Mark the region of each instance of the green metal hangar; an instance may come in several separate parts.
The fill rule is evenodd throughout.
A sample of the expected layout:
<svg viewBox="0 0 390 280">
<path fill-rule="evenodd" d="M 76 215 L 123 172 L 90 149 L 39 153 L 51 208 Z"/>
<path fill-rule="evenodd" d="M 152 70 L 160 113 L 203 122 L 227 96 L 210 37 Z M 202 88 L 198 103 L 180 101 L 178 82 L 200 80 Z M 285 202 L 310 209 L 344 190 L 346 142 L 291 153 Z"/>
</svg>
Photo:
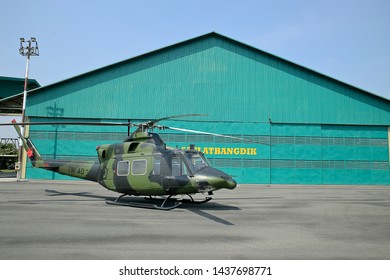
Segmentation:
<svg viewBox="0 0 390 280">
<path fill-rule="evenodd" d="M 22 104 L 22 98 L 16 98 L 10 99 L 7 103 L 2 100 L 3 99 L 23 92 L 24 88 L 25 79 L 9 77 L 0 76 L 0 116 L 7 115 L 16 115 L 21 114 Z M 36 80 L 32 79 L 28 79 L 27 86 L 28 90 L 36 88 L 40 86 Z"/>
<path fill-rule="evenodd" d="M 390 184 L 389 153 L 390 101 L 216 33 L 211 33 L 136 57 L 60 82 L 33 90 L 29 92 L 26 115 L 32 122 L 76 120 L 133 122 L 183 114 L 207 114 L 207 116 L 190 117 L 163 121 L 165 125 L 230 135 L 245 138 L 249 142 L 203 134 L 181 133 L 174 131 L 161 131 L 162 138 L 171 146 L 185 148 L 194 143 L 206 155 L 214 166 L 232 174 L 239 183 L 290 184 Z M 44 157 L 62 159 L 82 159 L 96 156 L 95 147 L 100 144 L 121 141 L 127 136 L 127 128 L 88 126 L 50 126 L 30 126 L 29 134 Z M 59 175 L 41 170 L 36 170 L 27 165 L 27 178 L 65 179 Z"/>
</svg>

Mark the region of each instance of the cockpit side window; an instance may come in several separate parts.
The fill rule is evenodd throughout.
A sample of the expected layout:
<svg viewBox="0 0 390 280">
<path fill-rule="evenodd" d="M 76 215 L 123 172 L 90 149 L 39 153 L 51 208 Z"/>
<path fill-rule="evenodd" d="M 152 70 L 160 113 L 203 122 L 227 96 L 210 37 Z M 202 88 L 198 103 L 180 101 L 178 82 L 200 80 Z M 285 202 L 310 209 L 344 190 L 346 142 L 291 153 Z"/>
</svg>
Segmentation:
<svg viewBox="0 0 390 280">
<path fill-rule="evenodd" d="M 186 156 L 190 164 L 192 169 L 196 172 L 205 167 L 210 166 L 209 162 L 207 160 L 202 154 L 198 153 L 187 153 Z"/>
<path fill-rule="evenodd" d="M 192 163 L 195 167 L 196 170 L 198 170 L 202 168 L 207 165 L 203 159 L 199 156 L 196 156 L 192 157 Z"/>
</svg>

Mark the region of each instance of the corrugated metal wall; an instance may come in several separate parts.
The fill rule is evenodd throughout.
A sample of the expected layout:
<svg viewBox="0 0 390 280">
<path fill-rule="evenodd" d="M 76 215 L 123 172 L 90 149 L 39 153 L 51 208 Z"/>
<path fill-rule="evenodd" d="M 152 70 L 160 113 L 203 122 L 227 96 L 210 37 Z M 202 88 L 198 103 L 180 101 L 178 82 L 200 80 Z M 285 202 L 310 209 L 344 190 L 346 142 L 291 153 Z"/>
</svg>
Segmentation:
<svg viewBox="0 0 390 280">
<path fill-rule="evenodd" d="M 55 106 L 63 109 L 63 117 L 84 118 L 132 119 L 137 118 L 147 119 L 175 114 L 200 113 L 208 114 L 208 121 L 230 121 L 263 122 L 271 118 L 273 122 L 294 123 L 363 124 L 384 125 L 390 124 L 390 102 L 374 96 L 278 58 L 217 36 L 207 36 L 190 42 L 104 68 L 33 92 L 28 101 L 27 116 L 47 116 L 47 108 Z M 85 104 L 94 104 L 94 106 L 85 106 Z"/>
<path fill-rule="evenodd" d="M 31 117 L 109 119 L 151 119 L 180 114 L 203 113 L 209 116 L 172 122 L 173 126 L 236 135 L 271 144 L 237 143 L 230 140 L 165 132 L 162 138 L 172 145 L 185 146 L 195 142 L 215 165 L 236 176 L 240 183 L 338 183 L 389 184 L 389 156 L 387 127 L 390 123 L 390 102 L 307 69 L 213 33 L 73 78 L 69 80 L 36 90 L 29 95 L 27 115 Z M 101 128 L 34 128 L 30 131 L 32 138 L 36 138 L 48 156 L 93 156 L 84 152 L 88 145 L 92 154 L 96 145 L 116 140 L 126 136 L 126 131 L 108 130 Z M 59 153 L 59 148 L 68 144 L 73 148 Z M 117 135 L 112 140 L 109 135 Z M 54 140 L 58 144 L 50 144 Z"/>
<path fill-rule="evenodd" d="M 379 126 L 306 125 L 263 123 L 251 123 L 172 121 L 167 125 L 192 129 L 209 130 L 246 139 L 250 142 L 201 134 L 191 134 L 168 131 L 162 131 L 161 136 L 168 145 L 186 149 L 192 143 L 206 155 L 213 165 L 224 170 L 235 177 L 239 183 L 310 184 L 390 184 L 388 137 L 387 127 Z M 108 128 L 63 126 L 61 127 L 32 127 L 30 135 L 45 158 L 70 159 L 90 159 L 96 157 L 95 147 L 103 143 L 111 143 L 122 141 L 127 135 L 126 129 L 120 128 Z M 29 168 L 28 173 L 29 178 L 64 178 L 63 176 Z"/>
</svg>

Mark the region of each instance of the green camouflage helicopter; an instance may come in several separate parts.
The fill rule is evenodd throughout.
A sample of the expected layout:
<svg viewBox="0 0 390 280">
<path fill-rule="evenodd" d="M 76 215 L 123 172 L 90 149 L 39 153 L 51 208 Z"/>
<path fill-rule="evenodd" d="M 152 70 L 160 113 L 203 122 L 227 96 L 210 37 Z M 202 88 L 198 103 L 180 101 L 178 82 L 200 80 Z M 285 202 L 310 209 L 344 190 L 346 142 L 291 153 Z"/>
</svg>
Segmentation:
<svg viewBox="0 0 390 280">
<path fill-rule="evenodd" d="M 119 125 L 138 128 L 130 136 L 121 143 L 109 144 L 104 144 L 97 147 L 98 160 L 94 161 L 60 160 L 44 160 L 30 138 L 22 136 L 19 125 L 35 125 L 54 124 L 41 122 L 35 123 L 18 123 L 14 120 L 12 122 L 34 167 L 48 170 L 66 175 L 96 182 L 109 190 L 123 194 L 114 201 L 107 200 L 106 203 L 115 205 L 157 209 L 162 210 L 170 210 L 179 206 L 183 203 L 203 203 L 212 199 L 209 195 L 200 201 L 193 200 L 192 195 L 198 193 L 213 195 L 214 191 L 221 189 L 234 189 L 237 183 L 231 176 L 211 166 L 205 156 L 191 145 L 189 150 L 167 147 L 158 134 L 153 132 L 153 129 L 170 129 L 188 132 L 207 134 L 238 139 L 242 138 L 218 134 L 185 129 L 157 125 L 158 121 L 186 116 L 198 116 L 195 114 L 190 115 L 172 116 L 138 124 L 130 123 L 101 123 L 79 122 L 55 122 L 59 125 Z M 161 205 L 135 202 L 120 202 L 121 198 L 128 195 L 132 196 L 161 197 Z M 190 199 L 174 199 L 178 195 L 186 195 Z M 166 201 L 174 201 L 174 205 L 166 206 Z"/>
</svg>

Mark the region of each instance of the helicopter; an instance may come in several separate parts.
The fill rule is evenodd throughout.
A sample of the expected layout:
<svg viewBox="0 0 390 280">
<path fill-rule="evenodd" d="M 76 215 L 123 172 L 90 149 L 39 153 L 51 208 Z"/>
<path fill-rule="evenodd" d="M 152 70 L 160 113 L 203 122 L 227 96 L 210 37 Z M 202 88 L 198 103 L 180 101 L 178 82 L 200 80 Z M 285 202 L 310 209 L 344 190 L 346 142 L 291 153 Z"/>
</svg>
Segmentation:
<svg viewBox="0 0 390 280">
<path fill-rule="evenodd" d="M 106 204 L 143 208 L 149 208 L 161 210 L 171 210 L 178 207 L 183 203 L 189 203 L 198 204 L 210 201 L 215 191 L 222 189 L 234 189 L 238 183 L 228 174 L 212 166 L 203 153 L 195 149 L 195 145 L 191 145 L 187 150 L 169 147 L 163 141 L 158 133 L 153 132 L 155 128 L 161 130 L 170 129 L 188 132 L 207 134 L 231 138 L 242 139 L 237 137 L 212 133 L 157 125 L 157 123 L 164 120 L 186 116 L 197 116 L 197 114 L 187 114 L 189 115 L 172 116 L 140 123 L 101 123 L 79 122 L 54 122 L 59 125 L 121 125 L 138 128 L 122 142 L 111 144 L 103 144 L 96 147 L 97 155 L 97 160 L 91 161 L 44 159 L 29 137 L 24 137 L 21 132 L 20 125 L 33 125 L 54 124 L 41 122 L 33 123 L 11 121 L 34 168 L 39 168 L 82 179 L 97 182 L 106 189 L 122 194 L 113 201 L 106 199 Z M 161 204 L 149 204 L 151 203 L 120 201 L 123 196 L 143 196 L 148 199 L 161 200 Z M 198 193 L 209 195 L 203 200 L 196 200 L 191 196 Z M 169 201 L 173 201 L 173 205 L 165 205 Z M 181 199 L 175 198 L 180 195 Z"/>
</svg>

